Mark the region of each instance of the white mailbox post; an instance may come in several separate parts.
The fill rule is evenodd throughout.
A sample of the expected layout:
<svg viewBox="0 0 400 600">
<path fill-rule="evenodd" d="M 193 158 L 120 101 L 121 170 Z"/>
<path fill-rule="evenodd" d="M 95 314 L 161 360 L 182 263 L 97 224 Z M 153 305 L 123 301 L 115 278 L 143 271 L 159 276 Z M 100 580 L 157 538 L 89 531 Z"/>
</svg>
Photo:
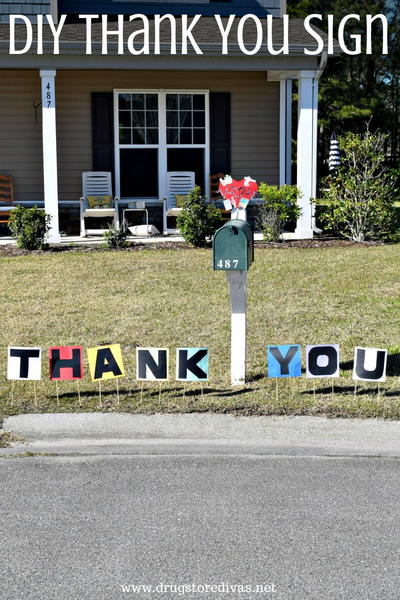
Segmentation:
<svg viewBox="0 0 400 600">
<path fill-rule="evenodd" d="M 230 298 L 231 312 L 231 382 L 232 386 L 244 385 L 246 381 L 247 335 L 247 275 L 249 267 L 253 263 L 254 250 L 253 234 L 247 222 L 246 207 L 248 202 L 258 189 L 257 185 L 250 177 L 238 182 L 227 176 L 228 182 L 226 186 L 222 179 L 218 190 L 225 199 L 225 207 L 231 205 L 231 220 L 217 231 L 213 239 L 213 264 L 214 270 L 226 270 Z M 250 181 L 252 190 L 248 189 Z"/>
</svg>

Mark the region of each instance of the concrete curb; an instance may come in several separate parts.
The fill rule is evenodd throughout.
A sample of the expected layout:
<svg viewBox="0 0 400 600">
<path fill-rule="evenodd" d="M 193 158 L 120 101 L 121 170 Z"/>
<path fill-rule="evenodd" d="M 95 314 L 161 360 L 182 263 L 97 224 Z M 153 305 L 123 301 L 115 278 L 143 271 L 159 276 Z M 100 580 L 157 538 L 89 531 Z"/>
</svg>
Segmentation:
<svg viewBox="0 0 400 600">
<path fill-rule="evenodd" d="M 70 440 L 116 442 L 174 441 L 212 441 L 216 443 L 225 442 L 284 448 L 294 448 L 321 449 L 349 453 L 400 456 L 400 421 L 331 419 L 316 417 L 239 417 L 235 416 L 197 413 L 185 414 L 157 414 L 153 415 L 98 413 L 38 414 L 14 416 L 6 418 L 3 424 L 4 430 L 31 441 L 51 441 Z"/>
</svg>

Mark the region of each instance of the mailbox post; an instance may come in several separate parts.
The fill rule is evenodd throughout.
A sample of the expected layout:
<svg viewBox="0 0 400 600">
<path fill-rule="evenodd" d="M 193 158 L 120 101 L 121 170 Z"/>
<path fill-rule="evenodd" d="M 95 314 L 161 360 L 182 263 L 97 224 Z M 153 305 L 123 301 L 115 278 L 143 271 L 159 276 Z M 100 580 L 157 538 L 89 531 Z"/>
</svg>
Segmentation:
<svg viewBox="0 0 400 600">
<path fill-rule="evenodd" d="M 229 288 L 231 305 L 231 385 L 244 385 L 246 378 L 246 355 L 247 351 L 246 332 L 247 286 L 247 272 L 254 259 L 254 250 L 253 233 L 247 222 L 238 218 L 233 218 L 217 231 L 213 238 L 213 269 L 226 271 Z M 237 211 L 232 211 L 232 217 L 236 217 Z"/>
</svg>

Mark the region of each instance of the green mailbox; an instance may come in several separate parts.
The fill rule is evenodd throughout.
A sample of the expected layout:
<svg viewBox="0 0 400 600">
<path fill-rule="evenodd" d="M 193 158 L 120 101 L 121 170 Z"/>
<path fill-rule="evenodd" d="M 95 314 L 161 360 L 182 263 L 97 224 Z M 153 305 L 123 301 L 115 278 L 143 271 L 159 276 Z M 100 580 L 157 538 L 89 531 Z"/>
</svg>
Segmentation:
<svg viewBox="0 0 400 600">
<path fill-rule="evenodd" d="M 242 220 L 236 219 L 227 222 L 216 232 L 213 238 L 213 270 L 248 270 L 254 259 L 254 250 L 253 233 L 248 223 Z"/>
</svg>

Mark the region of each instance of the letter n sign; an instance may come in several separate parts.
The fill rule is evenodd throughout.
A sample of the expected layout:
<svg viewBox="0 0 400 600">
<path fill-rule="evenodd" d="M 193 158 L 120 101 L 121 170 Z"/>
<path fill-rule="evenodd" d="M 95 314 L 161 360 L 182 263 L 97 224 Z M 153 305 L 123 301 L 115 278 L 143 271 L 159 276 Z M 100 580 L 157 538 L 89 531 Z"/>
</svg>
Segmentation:
<svg viewBox="0 0 400 600">
<path fill-rule="evenodd" d="M 136 355 L 136 376 L 137 380 L 146 381 L 164 381 L 168 380 L 168 374 L 169 350 L 165 348 L 137 348 Z"/>
</svg>

